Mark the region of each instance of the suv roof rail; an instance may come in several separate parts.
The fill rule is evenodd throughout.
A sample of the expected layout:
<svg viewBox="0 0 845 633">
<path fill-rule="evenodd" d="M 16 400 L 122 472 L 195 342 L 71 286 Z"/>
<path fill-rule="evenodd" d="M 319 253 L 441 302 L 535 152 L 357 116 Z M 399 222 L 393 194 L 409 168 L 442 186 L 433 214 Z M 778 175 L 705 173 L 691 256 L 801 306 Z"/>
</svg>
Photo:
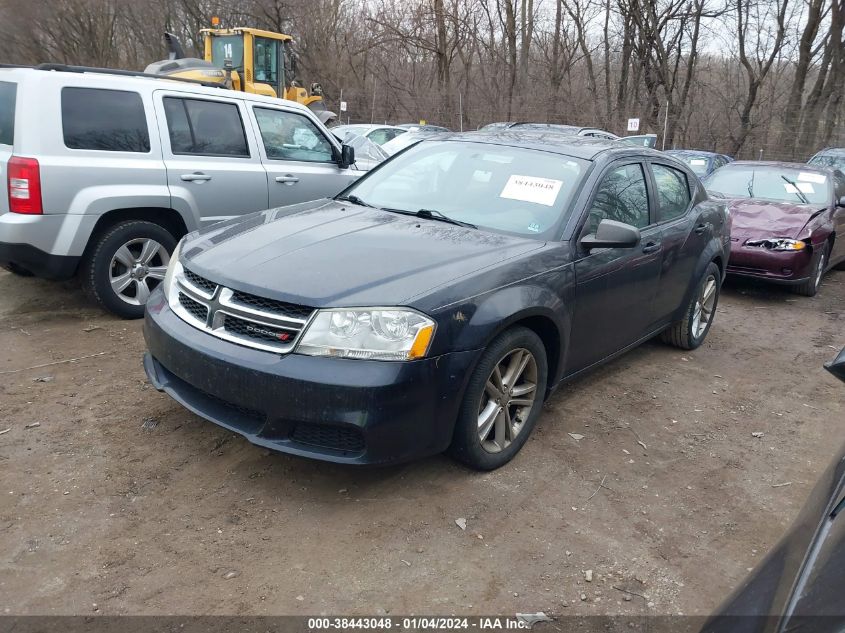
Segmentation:
<svg viewBox="0 0 845 633">
<path fill-rule="evenodd" d="M 28 68 L 37 70 L 82 73 L 91 73 L 124 76 L 131 76 L 155 79 L 164 79 L 208 87 L 219 88 L 225 88 L 223 84 L 179 77 L 175 77 L 121 69 L 116 69 L 93 67 L 71 65 L 54 63 L 43 63 L 38 65 L 0 64 L 0 68 Z"/>
</svg>

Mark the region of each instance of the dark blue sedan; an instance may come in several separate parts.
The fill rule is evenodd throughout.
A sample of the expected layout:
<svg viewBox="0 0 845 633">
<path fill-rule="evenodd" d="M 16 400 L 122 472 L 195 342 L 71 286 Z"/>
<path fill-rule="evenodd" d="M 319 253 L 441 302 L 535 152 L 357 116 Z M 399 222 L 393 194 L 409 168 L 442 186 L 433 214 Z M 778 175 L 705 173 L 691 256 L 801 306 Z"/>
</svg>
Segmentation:
<svg viewBox="0 0 845 633">
<path fill-rule="evenodd" d="M 678 149 L 676 150 L 666 150 L 665 154 L 670 154 L 688 165 L 696 175 L 702 178 L 710 174 L 717 169 L 733 161 L 732 157 L 726 155 L 705 151 Z"/>
</svg>

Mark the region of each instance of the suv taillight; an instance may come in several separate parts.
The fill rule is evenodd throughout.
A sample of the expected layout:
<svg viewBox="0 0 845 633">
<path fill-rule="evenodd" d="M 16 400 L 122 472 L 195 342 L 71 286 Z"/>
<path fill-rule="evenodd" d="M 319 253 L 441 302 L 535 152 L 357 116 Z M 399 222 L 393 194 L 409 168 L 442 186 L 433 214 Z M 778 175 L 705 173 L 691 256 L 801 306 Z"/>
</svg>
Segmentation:
<svg viewBox="0 0 845 633">
<path fill-rule="evenodd" d="M 43 214 L 42 204 L 40 170 L 38 160 L 31 158 L 25 158 L 13 156 L 7 163 L 7 179 L 9 210 L 16 213 L 29 214 Z"/>
</svg>

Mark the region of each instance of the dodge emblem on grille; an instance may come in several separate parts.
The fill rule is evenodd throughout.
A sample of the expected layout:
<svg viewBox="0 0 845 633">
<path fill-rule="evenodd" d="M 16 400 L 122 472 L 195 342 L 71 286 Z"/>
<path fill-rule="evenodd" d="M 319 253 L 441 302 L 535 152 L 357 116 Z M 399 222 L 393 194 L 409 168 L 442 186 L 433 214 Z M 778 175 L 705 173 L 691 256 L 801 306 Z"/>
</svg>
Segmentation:
<svg viewBox="0 0 845 633">
<path fill-rule="evenodd" d="M 265 329 L 256 327 L 250 325 L 246 325 L 246 330 L 253 333 L 274 338 L 284 342 L 290 339 L 290 334 L 286 332 L 274 332 L 270 330 Z"/>
</svg>

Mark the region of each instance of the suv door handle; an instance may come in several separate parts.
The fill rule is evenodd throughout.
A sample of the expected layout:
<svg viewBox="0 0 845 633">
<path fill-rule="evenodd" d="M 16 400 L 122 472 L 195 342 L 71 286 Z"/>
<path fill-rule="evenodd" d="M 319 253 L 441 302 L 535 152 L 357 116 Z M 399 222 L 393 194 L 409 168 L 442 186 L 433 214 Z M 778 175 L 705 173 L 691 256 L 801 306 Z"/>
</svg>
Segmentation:
<svg viewBox="0 0 845 633">
<path fill-rule="evenodd" d="M 299 178 L 294 176 L 290 174 L 286 174 L 288 175 L 275 177 L 275 181 L 282 184 L 291 185 L 295 184 L 299 182 Z"/>
<path fill-rule="evenodd" d="M 694 232 L 699 235 L 703 234 L 707 229 L 708 228 L 707 224 L 701 223 L 694 228 Z"/>
<path fill-rule="evenodd" d="M 193 172 L 195 173 L 183 174 L 180 176 L 181 180 L 191 182 L 200 182 L 200 183 L 208 181 L 212 179 L 212 176 L 205 174 L 201 172 Z"/>
<path fill-rule="evenodd" d="M 661 248 L 661 244 L 656 242 L 648 242 L 642 249 L 642 253 L 653 253 L 659 251 Z"/>
</svg>

